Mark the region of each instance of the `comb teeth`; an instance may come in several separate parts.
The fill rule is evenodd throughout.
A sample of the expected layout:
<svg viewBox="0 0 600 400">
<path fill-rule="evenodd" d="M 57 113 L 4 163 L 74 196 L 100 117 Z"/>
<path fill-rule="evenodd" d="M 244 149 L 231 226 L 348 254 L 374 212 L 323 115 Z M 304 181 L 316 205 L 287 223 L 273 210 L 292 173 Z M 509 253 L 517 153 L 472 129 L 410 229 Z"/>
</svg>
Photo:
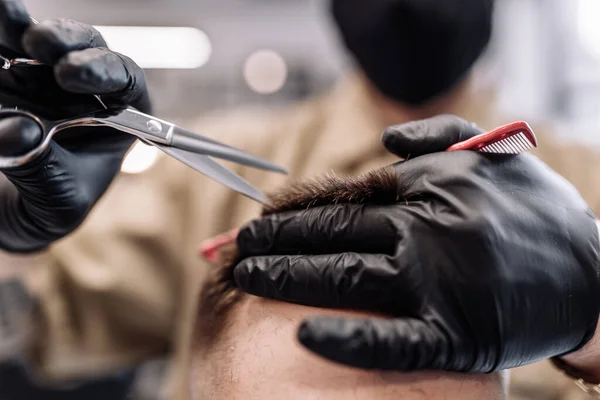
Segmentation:
<svg viewBox="0 0 600 400">
<path fill-rule="evenodd" d="M 516 133 L 517 134 L 506 136 L 502 139 L 492 143 L 489 143 L 478 149 L 479 152 L 499 154 L 520 154 L 530 150 L 535 146 L 523 132 Z"/>
</svg>

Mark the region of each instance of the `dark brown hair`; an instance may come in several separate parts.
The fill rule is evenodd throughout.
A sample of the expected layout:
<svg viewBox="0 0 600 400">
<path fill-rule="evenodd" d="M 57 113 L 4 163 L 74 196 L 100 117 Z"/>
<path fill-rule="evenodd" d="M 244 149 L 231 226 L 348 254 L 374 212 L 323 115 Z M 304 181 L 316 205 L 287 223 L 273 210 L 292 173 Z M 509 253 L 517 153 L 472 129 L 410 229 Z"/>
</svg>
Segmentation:
<svg viewBox="0 0 600 400">
<path fill-rule="evenodd" d="M 310 180 L 293 182 L 287 187 L 270 195 L 271 205 L 263 209 L 263 216 L 271 214 L 317 207 L 334 204 L 390 204 L 399 201 L 404 191 L 397 174 L 393 167 L 385 167 L 354 177 L 339 177 L 332 173 L 327 174 L 322 177 Z"/>
</svg>

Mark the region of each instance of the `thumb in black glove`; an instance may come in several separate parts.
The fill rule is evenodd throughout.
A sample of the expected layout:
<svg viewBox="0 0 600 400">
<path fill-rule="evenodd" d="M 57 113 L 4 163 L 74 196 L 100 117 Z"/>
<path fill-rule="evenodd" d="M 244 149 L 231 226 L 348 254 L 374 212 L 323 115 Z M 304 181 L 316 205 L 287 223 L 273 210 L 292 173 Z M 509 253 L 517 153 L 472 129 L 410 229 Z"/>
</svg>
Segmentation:
<svg viewBox="0 0 600 400">
<path fill-rule="evenodd" d="M 51 120 L 56 120 L 96 111 L 103 108 L 92 95 L 101 95 L 104 103 L 110 108 L 134 107 L 147 113 L 151 110 L 143 71 L 129 58 L 110 51 L 101 35 L 91 26 L 68 20 L 50 20 L 34 25 L 20 0 L 0 0 L 0 55 L 11 58 L 22 57 L 38 59 L 47 65 L 34 67 L 13 67 L 6 71 L 0 70 L 0 103 L 4 108 L 17 106 Z M 0 249 L 18 252 L 29 252 L 39 250 L 70 233 L 79 226 L 95 203 L 106 190 L 119 170 L 121 162 L 134 141 L 134 137 L 109 128 L 82 128 L 70 129 L 58 135 L 43 155 L 25 166 L 1 170 L 8 180 L 0 179 Z M 41 131 L 32 121 L 18 116 L 0 119 L 0 156 L 13 156 L 25 154 L 41 141 Z"/>
<path fill-rule="evenodd" d="M 392 318 L 346 318 L 314 317 L 304 322 L 297 335 L 304 346 L 328 359 L 356 367 L 401 370 L 437 369 L 464 372 L 489 372 L 519 366 L 580 348 L 593 336 L 598 318 L 600 287 L 598 275 L 599 239 L 594 215 L 572 186 L 531 155 L 505 156 L 482 154 L 473 151 L 443 152 L 451 145 L 480 133 L 473 125 L 449 115 L 389 128 L 382 139 L 389 151 L 410 159 L 393 167 L 398 181 L 398 194 L 385 204 L 335 204 L 271 215 L 251 223 L 237 236 L 240 255 L 245 258 L 235 269 L 235 280 L 242 289 L 254 295 L 315 306 L 374 311 Z"/>
</svg>

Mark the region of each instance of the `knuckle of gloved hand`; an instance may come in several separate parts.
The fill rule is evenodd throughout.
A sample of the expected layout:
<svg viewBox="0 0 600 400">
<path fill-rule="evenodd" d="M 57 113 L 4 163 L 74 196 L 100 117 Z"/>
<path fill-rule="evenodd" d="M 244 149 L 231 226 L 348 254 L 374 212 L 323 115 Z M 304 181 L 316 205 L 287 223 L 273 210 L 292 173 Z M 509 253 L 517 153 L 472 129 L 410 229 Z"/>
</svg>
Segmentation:
<svg viewBox="0 0 600 400">
<path fill-rule="evenodd" d="M 476 152 L 471 151 L 469 152 L 445 152 L 433 154 L 426 154 L 420 159 L 413 160 L 414 167 L 411 175 L 417 179 L 426 180 L 438 187 L 448 190 L 464 190 L 465 187 L 474 190 L 489 186 L 489 182 L 498 176 L 499 167 L 492 162 L 495 161 L 487 158 Z"/>
<path fill-rule="evenodd" d="M 455 237 L 460 238 L 461 242 L 467 243 L 474 246 L 481 246 L 481 248 L 493 248 L 489 246 L 494 242 L 496 237 L 502 237 L 498 235 L 497 228 L 492 222 L 491 215 L 489 215 L 483 210 L 478 210 L 472 209 L 467 213 L 462 215 L 462 218 L 454 226 L 450 228 L 451 234 L 456 235 Z"/>
<path fill-rule="evenodd" d="M 144 71 L 135 61 L 128 57 L 119 53 L 114 52 L 113 54 L 120 59 L 129 79 L 127 84 L 121 91 L 114 94 L 123 105 L 131 105 L 143 112 L 150 113 L 152 112 L 152 105 L 148 93 L 146 81 L 146 75 Z"/>
<path fill-rule="evenodd" d="M 128 89 L 131 82 L 131 76 L 119 56 L 105 48 L 95 48 L 82 51 L 70 52 L 60 60 L 55 69 L 55 75 L 58 82 L 61 86 L 67 90 L 78 93 L 84 93 L 105 94 L 121 92 Z"/>
</svg>

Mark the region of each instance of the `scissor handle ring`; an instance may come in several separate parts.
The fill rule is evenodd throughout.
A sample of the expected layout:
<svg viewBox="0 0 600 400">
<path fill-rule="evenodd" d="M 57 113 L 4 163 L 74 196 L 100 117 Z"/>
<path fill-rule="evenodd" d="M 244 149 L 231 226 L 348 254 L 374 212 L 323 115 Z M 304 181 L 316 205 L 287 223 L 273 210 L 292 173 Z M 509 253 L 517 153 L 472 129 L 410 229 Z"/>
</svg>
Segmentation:
<svg viewBox="0 0 600 400">
<path fill-rule="evenodd" d="M 13 109 L 0 109 L 0 119 L 13 116 L 24 117 L 34 120 L 40 127 L 45 134 L 46 128 L 44 124 L 40 118 L 33 114 L 29 112 L 21 110 Z"/>
<path fill-rule="evenodd" d="M 0 109 L 0 119 L 8 117 L 24 117 L 34 121 L 40 128 L 42 132 L 42 140 L 36 147 L 24 155 L 18 156 L 4 157 L 0 156 L 0 169 L 15 168 L 26 164 L 38 158 L 48 147 L 52 139 L 52 134 L 49 135 L 48 128 L 41 119 L 33 114 L 26 111 L 11 109 Z"/>
</svg>

